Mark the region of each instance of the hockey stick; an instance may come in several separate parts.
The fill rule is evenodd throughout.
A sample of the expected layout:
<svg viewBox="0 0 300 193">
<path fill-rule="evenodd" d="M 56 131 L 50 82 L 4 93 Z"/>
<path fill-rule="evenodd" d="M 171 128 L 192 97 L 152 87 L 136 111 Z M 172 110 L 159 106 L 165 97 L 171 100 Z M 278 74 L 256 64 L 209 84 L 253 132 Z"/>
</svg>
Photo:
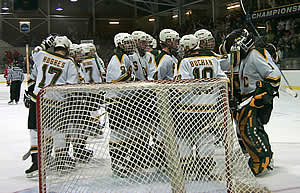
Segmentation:
<svg viewBox="0 0 300 193">
<path fill-rule="evenodd" d="M 135 50 L 136 53 L 140 64 L 143 72 L 143 74 L 146 80 L 148 80 L 147 73 L 144 67 L 142 66 L 141 57 L 139 53 L 139 51 L 137 47 Z"/>
<path fill-rule="evenodd" d="M 25 160 L 29 158 L 31 154 L 31 150 L 30 152 L 31 149 L 29 149 L 28 152 L 27 152 L 22 156 L 22 160 Z"/>
<path fill-rule="evenodd" d="M 244 6 L 243 1 L 244 0 L 240 0 L 240 6 L 244 15 L 245 15 L 246 19 L 246 20 L 251 26 L 261 42 L 264 44 L 262 45 L 266 45 L 266 44 L 263 39 L 260 35 L 253 23 L 251 19 L 251 15 L 248 13 L 247 15 L 247 13 Z M 278 68 L 288 87 L 287 89 L 286 87 L 286 92 L 296 98 L 298 96 L 297 92 L 293 90 L 280 68 Z"/>
<path fill-rule="evenodd" d="M 280 71 L 282 75 L 282 76 L 287 84 L 287 87 L 284 88 L 286 88 L 285 91 L 289 94 L 296 98 L 298 97 L 298 96 L 297 92 L 293 90 L 288 81 L 282 72 Z"/>
</svg>

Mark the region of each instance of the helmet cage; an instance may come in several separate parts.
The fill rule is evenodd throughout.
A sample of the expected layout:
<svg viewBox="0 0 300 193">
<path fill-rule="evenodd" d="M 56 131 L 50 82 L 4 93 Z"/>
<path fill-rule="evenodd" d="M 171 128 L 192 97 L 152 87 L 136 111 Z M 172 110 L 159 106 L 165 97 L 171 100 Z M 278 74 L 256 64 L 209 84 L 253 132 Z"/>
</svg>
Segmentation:
<svg viewBox="0 0 300 193">
<path fill-rule="evenodd" d="M 193 51 L 199 48 L 199 39 L 198 39 L 193 35 L 186 35 L 182 37 L 179 42 L 179 52 L 180 56 L 188 55 L 189 54 Z"/>
<path fill-rule="evenodd" d="M 148 37 L 149 35 L 142 31 L 133 31 L 131 35 L 136 44 L 136 48 L 137 47 L 139 51 L 145 52 L 149 47 L 149 37 Z"/>
<path fill-rule="evenodd" d="M 123 45 L 123 48 L 122 48 L 125 52 L 130 53 L 135 52 L 136 49 L 136 45 L 130 34 L 125 34 L 122 39 L 121 45 Z"/>
<path fill-rule="evenodd" d="M 179 39 L 180 39 L 179 34 L 175 31 L 171 29 L 165 29 L 161 31 L 159 36 L 160 40 L 160 44 L 164 45 L 165 46 L 172 49 L 178 49 Z"/>
</svg>

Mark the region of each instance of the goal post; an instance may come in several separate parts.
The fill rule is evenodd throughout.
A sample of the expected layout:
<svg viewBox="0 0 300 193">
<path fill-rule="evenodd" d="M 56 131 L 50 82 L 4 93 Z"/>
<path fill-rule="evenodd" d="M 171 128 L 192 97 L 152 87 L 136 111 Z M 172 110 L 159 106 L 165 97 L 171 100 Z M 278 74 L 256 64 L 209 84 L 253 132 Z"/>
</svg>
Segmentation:
<svg viewBox="0 0 300 193">
<path fill-rule="evenodd" d="M 174 193 L 195 192 L 257 193 L 270 191 L 258 183 L 248 166 L 248 162 L 239 145 L 229 110 L 227 81 L 218 79 L 203 79 L 199 80 L 155 81 L 122 82 L 114 83 L 66 85 L 52 86 L 42 89 L 37 98 L 37 105 L 39 156 L 39 193 L 62 192 L 156 192 L 170 192 Z"/>
</svg>

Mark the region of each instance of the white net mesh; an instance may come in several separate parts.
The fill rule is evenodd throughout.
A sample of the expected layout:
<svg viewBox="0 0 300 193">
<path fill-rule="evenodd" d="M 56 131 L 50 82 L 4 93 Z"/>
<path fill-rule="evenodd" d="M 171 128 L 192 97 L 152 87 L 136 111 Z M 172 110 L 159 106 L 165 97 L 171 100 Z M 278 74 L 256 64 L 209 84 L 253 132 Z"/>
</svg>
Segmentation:
<svg viewBox="0 0 300 193">
<path fill-rule="evenodd" d="M 71 85 L 48 87 L 41 91 L 38 98 L 39 136 L 39 142 L 40 192 L 83 192 L 87 193 L 94 192 L 159 192 L 238 192 L 242 193 L 251 192 L 269 192 L 266 188 L 262 187 L 257 183 L 248 166 L 247 161 L 240 148 L 231 119 L 227 96 L 227 82 L 208 78 L 207 80 L 160 81 L 105 84 Z"/>
</svg>

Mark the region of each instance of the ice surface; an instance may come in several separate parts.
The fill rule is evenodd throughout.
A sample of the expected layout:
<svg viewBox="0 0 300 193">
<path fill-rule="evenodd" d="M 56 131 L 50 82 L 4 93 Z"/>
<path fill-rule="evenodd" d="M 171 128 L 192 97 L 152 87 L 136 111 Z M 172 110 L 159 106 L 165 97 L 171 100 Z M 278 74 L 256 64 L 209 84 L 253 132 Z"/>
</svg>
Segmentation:
<svg viewBox="0 0 300 193">
<path fill-rule="evenodd" d="M 270 121 L 266 128 L 266 130 L 269 135 L 272 147 L 274 153 L 275 167 L 273 171 L 257 178 L 260 183 L 266 186 L 274 192 L 285 193 L 300 193 L 300 99 L 296 99 L 284 92 L 280 92 L 280 98 L 275 100 L 274 110 Z M 18 105 L 8 105 L 9 97 L 9 88 L 3 82 L 0 86 L 0 112 L 1 116 L 0 129 L 0 134 L 1 138 L 0 143 L 1 154 L 0 167 L 0 193 L 33 193 L 38 192 L 38 181 L 29 179 L 24 176 L 24 171 L 30 167 L 31 163 L 31 158 L 23 162 L 22 157 L 28 150 L 30 146 L 29 130 L 27 128 L 27 121 L 28 111 L 23 104 L 21 99 Z M 25 82 L 22 86 L 22 92 L 21 97 L 23 97 L 23 93 L 26 87 Z"/>
</svg>

